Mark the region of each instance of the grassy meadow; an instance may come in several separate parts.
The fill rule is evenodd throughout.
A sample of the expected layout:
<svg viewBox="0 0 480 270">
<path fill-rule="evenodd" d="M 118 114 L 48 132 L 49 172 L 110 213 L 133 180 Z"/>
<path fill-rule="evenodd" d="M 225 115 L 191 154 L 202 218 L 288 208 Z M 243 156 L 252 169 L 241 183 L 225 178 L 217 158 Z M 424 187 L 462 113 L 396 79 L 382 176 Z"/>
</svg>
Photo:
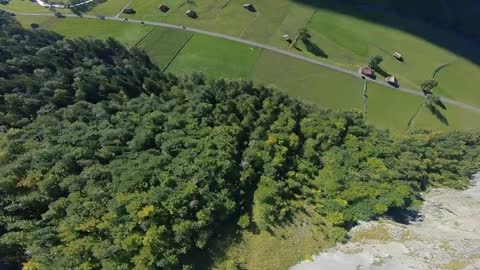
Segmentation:
<svg viewBox="0 0 480 270">
<path fill-rule="evenodd" d="M 27 29 L 31 29 L 31 23 L 35 23 L 39 25 L 39 29 L 48 29 L 58 22 L 59 19 L 55 17 L 51 16 L 38 16 L 32 17 L 34 16 L 28 16 L 18 15 L 17 18 L 23 27 Z"/>
<path fill-rule="evenodd" d="M 275 86 L 291 95 L 326 108 L 355 109 L 363 109 L 362 97 L 363 81 L 357 78 L 296 59 L 270 52 L 263 51 L 249 77 L 257 83 Z M 369 99 L 368 106 L 368 118 L 370 123 L 383 128 L 387 128 L 395 132 L 405 132 L 408 121 L 422 101 L 421 97 L 401 92 L 391 88 L 369 83 L 368 88 Z M 426 110 L 422 110 L 414 125 L 418 128 L 427 128 L 436 130 L 480 128 L 480 122 L 476 121 L 480 114 L 451 105 L 447 105 L 448 109 L 444 114 L 450 122 L 449 126 L 445 126 L 432 116 Z"/>
<path fill-rule="evenodd" d="M 164 68 L 170 63 L 166 71 L 181 74 L 201 72 L 212 78 L 222 77 L 251 79 L 258 84 L 273 86 L 291 95 L 325 108 L 355 109 L 362 110 L 362 99 L 363 81 L 357 78 L 296 59 L 268 51 L 260 50 L 247 45 L 212 37 L 171 29 L 118 22 L 94 20 L 70 19 L 58 20 L 49 28 L 68 37 L 95 37 L 104 39 L 108 37 L 115 37 L 128 46 L 137 46 L 145 50 L 160 67 Z M 421 97 L 399 92 L 391 88 L 369 83 L 369 122 L 377 126 L 390 129 L 395 132 L 404 132 L 409 118 L 422 101 Z M 423 109 L 415 122 L 415 127 L 444 130 L 480 128 L 480 122 L 476 121 L 480 114 L 450 105 L 445 113 L 450 125 L 445 126 Z M 440 71 L 437 75 L 439 81 L 449 81 L 455 73 L 444 72 L 457 66 L 465 69 L 469 67 L 467 62 L 458 61 Z M 25 24 L 31 23 L 30 18 L 18 18 Z M 463 92 L 465 98 L 473 98 L 476 94 L 466 95 L 470 92 Z M 439 87 L 438 91 L 445 89 Z"/>
<path fill-rule="evenodd" d="M 397 77 L 402 86 L 418 89 L 421 82 L 431 78 L 434 70 L 440 66 L 458 60 L 455 64 L 441 70 L 436 77 L 440 85 L 436 90 L 437 94 L 477 106 L 480 106 L 480 92 L 477 87 L 480 83 L 480 76 L 470 76 L 480 71 L 478 49 L 475 54 L 475 47 L 454 34 L 420 22 L 381 12 L 360 9 L 332 0 L 324 0 L 319 2 L 306 0 L 255 0 L 249 1 L 256 7 L 256 12 L 249 12 L 242 7 L 243 1 L 237 0 L 207 0 L 197 1 L 175 0 L 109 0 L 95 6 L 88 14 L 113 16 L 120 12 L 126 4 L 137 11 L 131 15 L 121 14 L 122 17 L 179 24 L 231 35 L 269 44 L 307 56 L 333 63 L 354 70 L 366 64 L 371 56 L 379 54 L 385 59 L 381 66 L 386 72 Z M 285 34 L 294 37 L 298 29 L 306 26 L 311 36 L 310 41 L 321 50 L 321 54 L 310 52 L 302 42 L 298 42 L 298 49 L 291 49 L 281 37 Z M 15 11 L 32 12 L 49 11 L 26 0 L 12 0 L 10 4 L 4 7 Z M 198 14 L 198 19 L 191 19 L 184 14 L 187 9 L 194 9 Z M 391 56 L 394 51 L 401 52 L 405 58 L 404 62 L 397 61 Z M 399 4 L 384 0 L 378 0 L 375 4 L 383 4 L 388 7 L 398 6 Z M 160 4 L 165 4 L 171 8 L 167 13 L 162 13 L 159 9 Z M 468 52 L 477 59 L 469 59 L 455 52 Z M 423 36 L 406 31 L 413 28 Z M 429 40 L 441 41 L 438 45 Z M 129 39 L 124 34 L 121 39 Z M 74 35 L 75 30 L 68 30 Z M 133 33 L 134 40 L 138 33 Z M 173 49 L 177 49 L 174 41 Z"/>
<path fill-rule="evenodd" d="M 49 9 L 41 6 L 29 0 L 10 0 L 8 4 L 0 4 L 0 8 L 8 9 L 8 10 L 16 12 L 25 12 L 46 13 L 52 13 Z"/>
<path fill-rule="evenodd" d="M 131 0 L 107 0 L 107 1 L 97 4 L 92 10 L 88 12 L 88 14 L 93 15 L 114 16 L 121 12 L 123 7 L 127 5 L 130 1 Z"/>
<path fill-rule="evenodd" d="M 141 40 L 136 46 L 150 53 L 148 54 L 156 64 L 164 70 L 167 66 L 180 51 L 183 46 L 189 41 L 193 34 L 188 32 L 167 28 L 156 27 L 156 28 Z"/>
<path fill-rule="evenodd" d="M 167 71 L 179 74 L 186 73 L 201 72 L 212 78 L 224 77 L 231 78 L 244 78 L 248 76 L 255 63 L 259 53 L 259 49 L 250 47 L 240 43 L 202 35 L 195 34 L 191 40 L 186 45 L 172 62 Z"/>
<path fill-rule="evenodd" d="M 50 28 L 50 30 L 57 32 L 69 38 L 85 37 L 89 37 L 101 39 L 106 39 L 110 37 L 115 38 L 127 46 L 130 47 L 134 46 L 154 28 L 153 26 L 149 26 L 137 24 L 126 24 L 121 22 L 111 21 L 105 21 L 90 19 L 73 19 L 69 18 L 67 19 L 63 19 L 59 21 Z"/>
</svg>

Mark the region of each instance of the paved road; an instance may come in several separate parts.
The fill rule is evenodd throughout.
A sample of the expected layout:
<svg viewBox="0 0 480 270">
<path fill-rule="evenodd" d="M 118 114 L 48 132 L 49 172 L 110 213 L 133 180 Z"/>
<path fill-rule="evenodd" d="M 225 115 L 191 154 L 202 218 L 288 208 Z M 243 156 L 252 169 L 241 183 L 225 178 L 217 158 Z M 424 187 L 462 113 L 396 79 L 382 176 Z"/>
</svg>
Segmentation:
<svg viewBox="0 0 480 270">
<path fill-rule="evenodd" d="M 212 32 L 190 27 L 166 23 L 149 21 L 144 21 L 133 19 L 126 20 L 119 17 L 107 17 L 100 18 L 96 16 L 86 15 L 82 15 L 82 18 L 89 19 L 94 19 L 116 21 L 120 21 L 126 23 L 142 24 L 163 27 L 175 29 L 197 33 L 229 40 L 241 43 L 271 51 L 298 59 L 307 62 L 321 66 L 359 78 L 362 76 L 356 72 L 346 68 L 340 67 L 335 65 L 310 58 L 268 45 L 228 35 Z M 367 79 L 371 82 L 389 87 L 394 91 L 399 91 L 418 96 L 424 96 L 420 91 L 407 88 L 401 86 L 397 88 L 393 88 L 386 82 L 379 80 L 375 80 Z M 445 103 L 457 106 L 471 111 L 480 112 L 480 108 L 454 100 L 442 97 L 442 101 Z M 0 9 L 17 15 L 32 16 L 54 16 L 52 13 L 32 13 L 14 12 L 0 8 Z M 79 16 L 74 14 L 64 14 L 65 17 L 70 17 L 79 18 Z"/>
</svg>

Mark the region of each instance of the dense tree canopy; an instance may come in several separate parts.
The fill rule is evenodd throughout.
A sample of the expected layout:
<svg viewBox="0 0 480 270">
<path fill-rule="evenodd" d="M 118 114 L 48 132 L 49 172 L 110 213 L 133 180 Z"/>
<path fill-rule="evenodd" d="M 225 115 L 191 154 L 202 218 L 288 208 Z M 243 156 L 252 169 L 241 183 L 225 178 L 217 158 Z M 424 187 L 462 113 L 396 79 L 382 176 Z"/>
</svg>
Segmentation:
<svg viewBox="0 0 480 270">
<path fill-rule="evenodd" d="M 228 224 L 239 224 L 239 229 L 258 228 L 263 230 L 307 206 L 313 208 L 319 224 L 332 239 L 343 239 L 346 228 L 358 221 L 371 219 L 395 210 L 413 209 L 419 205 L 420 192 L 432 185 L 443 185 L 460 188 L 467 186 L 469 175 L 480 166 L 480 135 L 476 133 L 435 133 L 420 131 L 399 138 L 364 124 L 360 113 L 323 110 L 308 106 L 275 90 L 252 86 L 251 82 L 220 79 L 208 82 L 201 74 L 182 77 L 161 73 L 142 52 L 125 48 L 113 40 L 67 40 L 50 32 L 22 29 L 7 15 L 1 14 L 0 51 L 0 199 L 0 259 L 24 262 L 27 269 L 192 269 L 191 255 L 207 249 L 217 229 Z"/>
</svg>

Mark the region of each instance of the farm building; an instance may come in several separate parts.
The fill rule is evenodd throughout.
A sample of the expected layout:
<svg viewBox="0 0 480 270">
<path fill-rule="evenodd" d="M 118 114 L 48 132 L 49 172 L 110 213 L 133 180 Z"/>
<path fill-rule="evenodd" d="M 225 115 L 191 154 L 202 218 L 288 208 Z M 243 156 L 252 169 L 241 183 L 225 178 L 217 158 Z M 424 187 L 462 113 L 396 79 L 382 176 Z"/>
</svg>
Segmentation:
<svg viewBox="0 0 480 270">
<path fill-rule="evenodd" d="M 385 78 L 386 82 L 390 84 L 396 85 L 398 83 L 397 79 L 393 76 L 389 76 Z"/>
<path fill-rule="evenodd" d="M 198 17 L 197 13 L 193 10 L 187 10 L 185 14 L 189 17 L 192 18 L 196 18 Z"/>
<path fill-rule="evenodd" d="M 134 9 L 130 8 L 124 8 L 123 11 L 123 13 L 128 14 L 134 14 L 136 13 Z"/>
<path fill-rule="evenodd" d="M 403 59 L 402 54 L 398 53 L 400 52 L 396 52 L 392 55 L 397 59 L 399 60 Z"/>
<path fill-rule="evenodd" d="M 162 5 L 161 4 L 159 8 L 160 10 L 161 11 L 165 13 L 168 12 L 170 8 L 167 6 L 163 4 Z"/>
<path fill-rule="evenodd" d="M 247 10 L 252 12 L 256 11 L 254 6 L 252 5 L 254 4 L 248 3 L 246 4 L 244 4 L 243 7 Z"/>
<path fill-rule="evenodd" d="M 375 75 L 375 73 L 373 69 L 369 67 L 363 67 L 365 68 L 361 68 L 359 71 L 360 74 L 373 78 Z"/>
<path fill-rule="evenodd" d="M 287 41 L 289 43 L 293 42 L 292 41 L 292 40 L 288 34 L 286 34 L 282 36 L 283 40 Z"/>
</svg>

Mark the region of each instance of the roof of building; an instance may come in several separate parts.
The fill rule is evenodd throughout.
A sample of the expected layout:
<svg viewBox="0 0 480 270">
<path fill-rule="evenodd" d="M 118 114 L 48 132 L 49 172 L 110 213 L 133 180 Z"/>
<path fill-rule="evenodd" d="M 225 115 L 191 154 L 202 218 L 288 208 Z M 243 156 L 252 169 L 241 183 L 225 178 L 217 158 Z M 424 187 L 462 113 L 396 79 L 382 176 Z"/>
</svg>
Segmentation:
<svg viewBox="0 0 480 270">
<path fill-rule="evenodd" d="M 389 76 L 385 78 L 387 82 L 394 83 L 398 82 L 397 81 L 397 79 L 393 76 Z"/>
<path fill-rule="evenodd" d="M 169 9 L 169 7 L 167 5 L 163 4 L 162 3 L 159 7 L 160 10 L 163 11 L 168 11 Z"/>
<path fill-rule="evenodd" d="M 364 67 L 363 69 L 362 67 L 361 73 L 365 75 L 372 75 L 374 74 L 374 70 L 369 67 Z"/>
</svg>

